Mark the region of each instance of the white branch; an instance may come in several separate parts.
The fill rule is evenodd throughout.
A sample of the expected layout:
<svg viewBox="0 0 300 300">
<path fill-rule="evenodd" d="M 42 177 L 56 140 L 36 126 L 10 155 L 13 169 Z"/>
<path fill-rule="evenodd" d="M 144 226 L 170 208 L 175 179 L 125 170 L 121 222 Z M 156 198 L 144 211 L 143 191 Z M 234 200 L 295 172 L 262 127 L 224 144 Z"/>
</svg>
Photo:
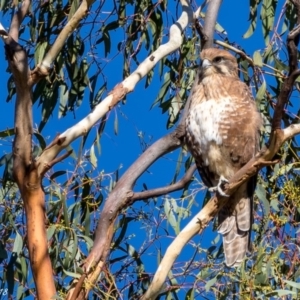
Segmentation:
<svg viewBox="0 0 300 300">
<path fill-rule="evenodd" d="M 284 136 L 284 141 L 285 141 L 300 133 L 300 124 L 293 124 L 291 125 L 283 130 L 282 129 Z"/>
<path fill-rule="evenodd" d="M 188 242 L 191 238 L 201 231 L 206 227 L 213 217 L 212 213 L 211 215 L 212 210 L 216 210 L 217 201 L 210 201 L 185 227 L 178 235 L 170 245 L 167 250 L 160 264 L 150 285 L 147 291 L 142 298 L 142 300 L 155 299 L 158 295 L 164 282 L 176 259 L 181 252 L 183 248 Z"/>
<path fill-rule="evenodd" d="M 95 123 L 101 118 L 125 96 L 125 95 L 133 90 L 138 82 L 164 57 L 178 49 L 181 45 L 182 41 L 182 33 L 189 23 L 193 22 L 193 13 L 191 8 L 186 1 L 181 1 L 183 8 L 182 14 L 176 23 L 171 26 L 170 31 L 170 38 L 168 42 L 162 45 L 141 63 L 135 71 L 121 83 L 117 85 L 107 97 L 97 105 L 92 112 L 78 123 L 65 131 L 59 137 L 60 142 L 45 150 L 37 160 L 39 167 L 40 174 L 58 154 L 61 150 L 65 148 L 73 141 L 79 137 L 86 134 Z"/>
<path fill-rule="evenodd" d="M 43 73 L 47 74 L 53 63 L 58 54 L 59 54 L 67 39 L 70 35 L 78 26 L 80 22 L 86 15 L 90 6 L 92 5 L 95 0 L 83 0 L 77 10 L 68 22 L 64 27 L 56 39 L 53 45 L 47 53 L 44 58 L 40 65 L 38 67 L 41 71 Z"/>
</svg>

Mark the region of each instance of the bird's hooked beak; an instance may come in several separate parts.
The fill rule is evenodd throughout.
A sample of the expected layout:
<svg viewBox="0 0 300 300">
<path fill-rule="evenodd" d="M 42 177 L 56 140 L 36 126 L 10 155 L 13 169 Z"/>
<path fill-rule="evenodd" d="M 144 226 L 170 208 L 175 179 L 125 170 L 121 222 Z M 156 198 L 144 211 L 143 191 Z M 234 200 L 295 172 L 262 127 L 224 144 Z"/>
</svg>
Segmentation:
<svg viewBox="0 0 300 300">
<path fill-rule="evenodd" d="M 208 59 L 204 59 L 204 61 L 203 59 L 201 64 L 202 68 L 206 69 L 207 68 L 213 65 L 211 63 Z"/>
</svg>

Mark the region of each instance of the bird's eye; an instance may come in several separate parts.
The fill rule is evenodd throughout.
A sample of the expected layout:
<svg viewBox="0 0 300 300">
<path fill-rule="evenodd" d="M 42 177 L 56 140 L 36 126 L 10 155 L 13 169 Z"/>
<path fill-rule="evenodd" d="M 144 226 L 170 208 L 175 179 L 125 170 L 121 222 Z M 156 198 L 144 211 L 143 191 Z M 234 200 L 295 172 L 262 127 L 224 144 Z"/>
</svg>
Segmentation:
<svg viewBox="0 0 300 300">
<path fill-rule="evenodd" d="M 215 57 L 213 60 L 213 62 L 218 63 L 222 62 L 224 59 L 223 57 L 219 56 Z"/>
</svg>

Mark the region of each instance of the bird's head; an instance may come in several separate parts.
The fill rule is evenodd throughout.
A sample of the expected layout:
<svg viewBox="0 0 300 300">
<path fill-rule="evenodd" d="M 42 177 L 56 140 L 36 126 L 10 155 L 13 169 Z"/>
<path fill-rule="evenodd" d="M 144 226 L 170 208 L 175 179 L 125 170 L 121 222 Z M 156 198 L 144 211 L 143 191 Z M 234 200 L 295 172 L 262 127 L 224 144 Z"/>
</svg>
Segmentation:
<svg viewBox="0 0 300 300">
<path fill-rule="evenodd" d="M 207 76 L 214 75 L 220 75 L 238 77 L 238 65 L 236 60 L 234 56 L 233 56 L 227 51 L 220 49 L 210 48 L 202 51 L 200 57 L 201 57 L 200 74 L 202 78 Z"/>
</svg>

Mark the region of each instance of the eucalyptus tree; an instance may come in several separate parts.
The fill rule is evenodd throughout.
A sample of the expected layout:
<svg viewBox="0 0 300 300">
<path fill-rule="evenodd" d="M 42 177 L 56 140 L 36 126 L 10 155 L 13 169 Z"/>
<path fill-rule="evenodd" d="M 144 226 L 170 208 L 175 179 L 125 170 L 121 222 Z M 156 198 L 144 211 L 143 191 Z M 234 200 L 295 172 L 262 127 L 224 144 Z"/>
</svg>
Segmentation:
<svg viewBox="0 0 300 300">
<path fill-rule="evenodd" d="M 234 40 L 218 20 L 221 0 L 197 3 L 142 0 L 134 1 L 33 1 L 13 2 L 1 0 L 2 23 L 0 32 L 5 50 L 2 60 L 3 78 L 6 58 L 8 63 L 7 90 L 6 101 L 15 101 L 14 129 L 2 122 L 3 155 L 0 161 L 3 170 L 1 190 L 0 211 L 2 239 L 0 245 L 1 269 L 0 294 L 21 299 L 31 295 L 43 299 L 104 299 L 153 299 L 158 296 L 162 298 L 193 299 L 200 295 L 204 297 L 256 299 L 286 296 L 295 299 L 299 297 L 299 206 L 298 143 L 296 135 L 300 132 L 297 97 L 299 88 L 298 47 L 300 28 L 300 0 L 251 0 L 249 5 L 250 19 L 245 21 L 249 26 L 242 39 Z M 208 193 L 195 172 L 195 166 L 184 145 L 185 119 L 189 103 L 189 92 L 195 79 L 201 48 L 220 47 L 232 52 L 238 59 L 241 78 L 252 88 L 258 108 L 264 119 L 260 153 L 236 174 L 225 187 L 227 194 L 231 194 L 240 185 L 259 172 L 255 201 L 253 249 L 240 268 L 226 268 L 223 263 L 222 243 L 209 225 L 227 199 Z M 149 144 L 139 131 L 143 151 L 125 171 L 102 169 L 101 161 L 112 162 L 123 158 L 101 154 L 101 147 L 111 119 L 130 98 L 129 93 L 141 103 L 144 97 L 134 91 L 144 78 L 146 92 L 154 89 L 153 109 L 161 109 L 163 119 L 167 113 L 167 130 L 160 129 L 161 138 Z M 154 162 L 163 169 L 163 158 L 174 160 L 174 174 L 170 174 L 170 184 L 165 186 L 157 180 L 152 181 L 146 176 Z M 81 111 L 89 111 L 80 121 L 65 126 L 57 136 L 57 119 L 65 120 Z M 252 39 L 257 48 L 251 53 L 243 46 L 245 39 Z M 115 74 L 122 79 L 110 90 Z M 114 132 L 118 134 L 118 118 L 114 117 Z M 53 129 L 50 142 L 46 131 Z M 135 237 L 142 242 L 137 249 Z M 231 5 L 224 1 L 221 8 Z M 130 139 L 122 148 L 129 147 Z M 201 241 L 195 236 L 201 232 Z M 10 142 L 13 150 L 7 151 Z M 153 183 L 159 187 L 151 189 Z"/>
</svg>

